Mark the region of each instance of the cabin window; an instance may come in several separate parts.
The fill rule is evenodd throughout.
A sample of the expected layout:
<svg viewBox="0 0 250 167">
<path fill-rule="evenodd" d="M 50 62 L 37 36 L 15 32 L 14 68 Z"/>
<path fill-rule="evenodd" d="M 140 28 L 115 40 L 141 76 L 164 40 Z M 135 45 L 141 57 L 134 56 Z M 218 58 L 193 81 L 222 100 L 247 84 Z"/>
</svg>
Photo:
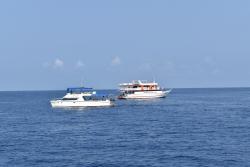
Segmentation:
<svg viewBox="0 0 250 167">
<path fill-rule="evenodd" d="M 63 100 L 77 100 L 77 98 L 63 98 Z"/>
<path fill-rule="evenodd" d="M 92 97 L 88 96 L 83 96 L 83 98 L 85 101 L 92 100 Z"/>
</svg>

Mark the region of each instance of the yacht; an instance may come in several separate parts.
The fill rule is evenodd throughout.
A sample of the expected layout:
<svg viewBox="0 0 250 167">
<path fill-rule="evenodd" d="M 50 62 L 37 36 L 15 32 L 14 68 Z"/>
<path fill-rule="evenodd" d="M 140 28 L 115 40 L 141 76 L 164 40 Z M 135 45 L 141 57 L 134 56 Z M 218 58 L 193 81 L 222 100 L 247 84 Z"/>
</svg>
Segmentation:
<svg viewBox="0 0 250 167">
<path fill-rule="evenodd" d="M 145 99 L 158 98 L 162 98 L 166 97 L 167 94 L 171 92 L 171 90 L 167 90 L 162 88 L 155 82 L 151 82 L 140 80 L 136 80 L 129 83 L 123 83 L 119 85 L 121 94 L 118 98 L 121 99 Z"/>
<path fill-rule="evenodd" d="M 80 87 L 78 88 L 69 88 L 67 89 L 67 93 L 63 98 L 51 100 L 50 102 L 52 107 L 97 107 L 108 106 L 112 106 L 114 105 L 113 101 L 106 96 L 107 95 L 100 95 L 95 92 L 92 88 L 88 88 Z"/>
</svg>

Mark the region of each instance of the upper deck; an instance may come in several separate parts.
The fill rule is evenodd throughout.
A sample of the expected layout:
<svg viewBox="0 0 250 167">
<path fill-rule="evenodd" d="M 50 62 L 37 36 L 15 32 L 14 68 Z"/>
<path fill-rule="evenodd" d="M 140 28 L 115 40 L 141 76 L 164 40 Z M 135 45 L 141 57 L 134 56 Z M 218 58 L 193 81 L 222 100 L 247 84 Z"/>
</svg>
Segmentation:
<svg viewBox="0 0 250 167">
<path fill-rule="evenodd" d="M 130 83 L 123 83 L 119 85 L 122 86 L 129 86 L 140 85 L 138 86 L 144 85 L 142 86 L 146 85 L 144 86 L 149 85 L 156 86 L 159 84 L 155 82 L 149 82 L 145 80 L 134 80 Z"/>
<path fill-rule="evenodd" d="M 123 91 L 139 91 L 160 90 L 160 86 L 159 88 L 158 83 L 154 82 L 150 82 L 142 80 L 136 80 L 129 83 L 123 83 L 118 86 L 120 86 L 120 90 Z"/>
</svg>

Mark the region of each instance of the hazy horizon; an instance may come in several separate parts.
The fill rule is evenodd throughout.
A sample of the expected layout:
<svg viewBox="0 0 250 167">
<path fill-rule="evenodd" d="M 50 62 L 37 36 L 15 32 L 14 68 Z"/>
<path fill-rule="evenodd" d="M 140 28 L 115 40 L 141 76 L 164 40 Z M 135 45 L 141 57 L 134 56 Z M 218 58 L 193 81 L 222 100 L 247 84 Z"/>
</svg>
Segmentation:
<svg viewBox="0 0 250 167">
<path fill-rule="evenodd" d="M 19 90 L 63 90 L 69 87 L 76 87 L 82 84 L 87 87 L 93 87 L 99 89 L 116 89 L 119 83 L 140 79 L 145 80 L 156 80 L 162 87 L 173 88 L 201 88 L 234 87 L 250 87 L 250 82 L 250 50 L 249 46 L 250 40 L 250 2 L 246 0 L 239 1 L 227 0 L 218 1 L 214 0 L 208 1 L 189 0 L 165 1 L 161 0 L 157 1 L 142 0 L 134 1 L 82 1 L 78 0 L 72 1 L 60 0 L 56 1 L 37 1 L 27 0 L 21 1 L 14 0 L 0 2 L 0 17 L 1 21 L 0 34 L 0 72 L 1 78 L 0 91 Z"/>
<path fill-rule="evenodd" d="M 172 89 L 172 91 L 176 89 L 250 89 L 250 87 L 163 87 L 167 89 Z M 18 90 L 12 89 L 14 90 L 0 90 L 0 92 L 34 92 L 38 91 L 36 92 L 51 91 L 65 91 L 70 87 L 66 87 L 63 89 L 30 89 Z M 93 88 L 93 90 L 119 90 L 119 87 L 115 88 Z"/>
</svg>

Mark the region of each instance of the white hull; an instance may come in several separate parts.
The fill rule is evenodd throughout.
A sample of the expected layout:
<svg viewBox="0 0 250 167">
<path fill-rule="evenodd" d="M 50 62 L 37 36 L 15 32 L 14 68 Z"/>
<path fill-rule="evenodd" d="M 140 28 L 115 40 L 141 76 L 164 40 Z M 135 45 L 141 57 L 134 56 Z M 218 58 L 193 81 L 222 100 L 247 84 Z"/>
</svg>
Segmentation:
<svg viewBox="0 0 250 167">
<path fill-rule="evenodd" d="M 51 102 L 51 106 L 55 108 L 68 107 L 98 107 L 113 106 L 114 104 L 110 100 L 106 100 L 100 101 L 101 100 L 95 101 L 96 100 L 88 101 L 70 101 L 56 100 L 52 100 Z"/>
<path fill-rule="evenodd" d="M 166 97 L 166 95 L 172 90 L 167 90 L 169 91 L 143 91 L 135 92 L 131 94 L 126 94 L 121 97 L 121 98 L 126 99 L 149 99 L 158 98 L 162 98 Z"/>
</svg>

